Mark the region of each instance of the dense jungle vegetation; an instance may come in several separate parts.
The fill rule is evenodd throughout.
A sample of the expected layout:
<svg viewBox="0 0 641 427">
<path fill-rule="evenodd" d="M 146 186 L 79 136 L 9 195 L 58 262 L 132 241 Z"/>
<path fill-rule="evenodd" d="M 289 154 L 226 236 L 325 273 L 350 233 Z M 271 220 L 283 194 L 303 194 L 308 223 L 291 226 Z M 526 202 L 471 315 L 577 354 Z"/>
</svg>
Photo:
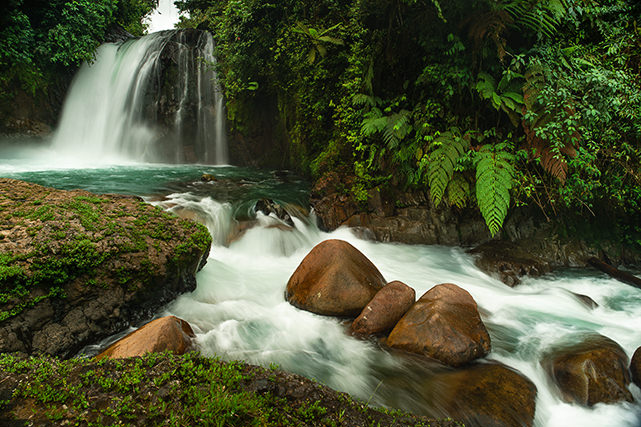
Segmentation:
<svg viewBox="0 0 641 427">
<path fill-rule="evenodd" d="M 478 208 L 493 235 L 499 231 L 510 207 L 527 205 L 537 207 L 549 219 L 571 212 L 618 221 L 630 243 L 639 244 L 641 201 L 641 5 L 632 0 L 389 0 L 182 0 L 175 3 L 191 16 L 180 25 L 210 29 L 215 37 L 232 130 L 242 132 L 252 126 L 252 108 L 268 98 L 277 103 L 280 119 L 286 129 L 292 163 L 316 179 L 336 169 L 356 177 L 355 184 L 344 190 L 360 201 L 366 200 L 369 188 L 428 188 L 432 203 Z"/>
<path fill-rule="evenodd" d="M 0 97 L 11 98 L 19 88 L 33 95 L 47 91 L 49 85 L 59 74 L 74 70 L 85 61 L 93 60 L 96 48 L 104 41 L 106 33 L 112 24 L 118 24 L 133 35 L 142 35 L 146 29 L 144 19 L 157 5 L 159 0 L 4 0 L 0 6 Z"/>
</svg>

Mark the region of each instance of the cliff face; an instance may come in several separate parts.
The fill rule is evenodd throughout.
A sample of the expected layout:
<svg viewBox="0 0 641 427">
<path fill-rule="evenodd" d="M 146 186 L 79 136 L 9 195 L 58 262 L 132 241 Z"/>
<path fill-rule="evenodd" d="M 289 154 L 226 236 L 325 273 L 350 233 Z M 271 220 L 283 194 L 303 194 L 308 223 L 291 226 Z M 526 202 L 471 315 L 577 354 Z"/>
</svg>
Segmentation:
<svg viewBox="0 0 641 427">
<path fill-rule="evenodd" d="M 206 262 L 211 241 L 209 234 L 203 226 L 177 218 L 134 197 L 111 195 L 98 196 L 85 191 L 62 191 L 10 179 L 0 179 L 0 352 L 46 353 L 67 358 L 86 345 L 99 340 L 151 316 L 162 306 L 180 294 L 196 288 L 195 274 Z"/>
</svg>

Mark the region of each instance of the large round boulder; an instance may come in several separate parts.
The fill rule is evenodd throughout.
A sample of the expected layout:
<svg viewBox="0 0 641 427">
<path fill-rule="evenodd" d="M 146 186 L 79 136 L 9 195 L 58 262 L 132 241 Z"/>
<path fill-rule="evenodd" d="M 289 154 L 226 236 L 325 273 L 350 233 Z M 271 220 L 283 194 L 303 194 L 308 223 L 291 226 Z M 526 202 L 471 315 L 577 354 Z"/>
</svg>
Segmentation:
<svg viewBox="0 0 641 427">
<path fill-rule="evenodd" d="M 628 370 L 628 358 L 624 350 L 615 342 L 608 338 L 601 335 L 591 335 L 583 338 L 578 344 L 563 346 L 554 349 L 544 358 L 542 363 L 549 375 L 557 385 L 564 401 L 590 406 L 599 403 L 612 403 L 622 401 L 634 401 L 628 387 L 630 380 L 630 374 Z"/>
<path fill-rule="evenodd" d="M 391 330 L 402 317 L 411 307 L 415 301 L 415 292 L 413 288 L 399 281 L 393 281 L 382 288 L 367 305 L 352 324 L 351 328 L 352 332 L 358 335 L 373 335 Z"/>
<path fill-rule="evenodd" d="M 174 316 L 166 316 L 152 321 L 139 328 L 113 344 L 97 356 L 98 359 L 107 358 L 124 358 L 142 356 L 147 353 L 170 351 L 175 354 L 180 355 L 188 351 L 192 345 L 192 340 L 195 336 L 193 331 L 188 322 Z"/>
<path fill-rule="evenodd" d="M 331 239 L 324 241 L 315 246 L 303 260 L 290 278 L 287 285 L 285 297 L 293 305 L 301 309 L 324 315 L 356 317 L 367 304 L 386 283 L 382 275 L 372 262 L 350 244 L 344 241 Z"/>
<path fill-rule="evenodd" d="M 433 358 L 447 365 L 454 366 L 459 366 L 478 358 L 483 357 L 489 353 L 491 346 L 489 334 L 479 315 L 477 304 L 469 293 L 455 284 L 442 284 L 434 287 L 427 292 L 414 304 L 393 329 L 387 340 L 388 346 L 423 355 Z"/>
<path fill-rule="evenodd" d="M 641 347 L 637 348 L 632 357 L 630 366 L 631 378 L 634 383 L 641 388 Z"/>
<path fill-rule="evenodd" d="M 438 375 L 435 380 L 443 386 L 435 387 L 435 383 L 430 384 L 431 390 L 426 390 L 426 397 L 438 401 L 443 412 L 434 416 L 449 416 L 468 426 L 499 427 L 526 426 L 533 426 L 536 403 L 537 389 L 533 382 L 519 372 L 502 364 L 494 363 L 480 363 Z"/>
</svg>

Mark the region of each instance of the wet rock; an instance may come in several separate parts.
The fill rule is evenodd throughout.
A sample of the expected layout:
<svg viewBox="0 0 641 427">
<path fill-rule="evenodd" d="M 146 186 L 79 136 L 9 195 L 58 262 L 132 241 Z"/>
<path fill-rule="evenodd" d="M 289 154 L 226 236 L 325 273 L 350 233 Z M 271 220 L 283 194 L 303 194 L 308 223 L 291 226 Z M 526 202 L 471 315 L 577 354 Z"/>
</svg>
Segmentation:
<svg viewBox="0 0 641 427">
<path fill-rule="evenodd" d="M 520 246 L 508 241 L 493 240 L 476 247 L 469 252 L 477 255 L 475 262 L 477 267 L 488 274 L 496 277 L 508 286 L 513 287 L 520 283 L 520 277 L 527 276 L 537 277 L 552 270 L 549 263 L 537 256 L 530 254 Z"/>
<path fill-rule="evenodd" d="M 621 401 L 633 401 L 633 397 L 627 387 L 630 382 L 630 374 L 628 370 L 628 358 L 625 352 L 615 341 L 601 335 L 580 336 L 581 341 L 577 344 L 555 348 L 541 362 L 551 379 L 556 383 L 565 401 L 590 406 L 600 403 L 613 403 Z"/>
<path fill-rule="evenodd" d="M 324 241 L 313 248 L 293 273 L 288 282 L 285 295 L 286 299 L 293 305 L 299 308 L 319 314 L 339 316 L 357 316 L 382 287 L 387 283 L 377 268 L 359 251 L 350 244 L 344 241 L 331 239 Z"/>
<path fill-rule="evenodd" d="M 203 173 L 201 176 L 200 180 L 204 182 L 213 182 L 217 181 L 217 179 L 214 175 L 206 173 Z"/>
<path fill-rule="evenodd" d="M 206 229 L 193 223 L 168 215 L 134 197 L 97 195 L 84 191 L 62 191 L 10 179 L 0 179 L 0 227 L 5 238 L 0 239 L 0 254 L 10 254 L 8 274 L 0 278 L 0 286 L 12 297 L 0 303 L 0 311 L 14 314 L 0 321 L 0 352 L 44 353 L 69 358 L 83 347 L 127 328 L 130 323 L 137 323 L 151 318 L 158 309 L 182 293 L 194 290 L 196 285 L 195 274 L 206 263 L 211 239 Z M 18 285 L 28 290 L 26 295 L 12 292 Z"/>
<path fill-rule="evenodd" d="M 388 346 L 423 355 L 436 359 L 447 365 L 454 366 L 460 366 L 478 358 L 483 357 L 489 353 L 491 346 L 489 334 L 479 315 L 477 304 L 468 292 L 454 284 L 442 284 L 434 287 L 424 294 L 410 309 L 397 324 L 390 334 L 386 342 Z"/>
<path fill-rule="evenodd" d="M 450 372 L 439 374 L 436 380 L 438 384 L 433 380 L 426 384 L 426 389 L 423 394 L 424 398 L 439 402 L 441 407 L 441 414 L 457 419 L 467 426 L 500 427 L 533 426 L 536 404 L 537 388 L 530 380 L 519 372 L 502 364 L 494 363 L 479 363 Z"/>
<path fill-rule="evenodd" d="M 641 388 L 641 346 L 635 352 L 632 357 L 630 366 L 631 378 L 634 383 Z"/>
<path fill-rule="evenodd" d="M 587 307 L 593 309 L 599 307 L 599 304 L 596 302 L 590 297 L 586 295 L 574 293 L 572 293 L 573 295 Z"/>
<path fill-rule="evenodd" d="M 178 355 L 186 353 L 192 345 L 192 339 L 195 335 L 189 323 L 181 319 L 174 316 L 166 316 L 152 321 L 114 343 L 98 355 L 96 359 L 109 358 L 124 358 L 142 356 L 147 353 L 169 351 Z"/>
<path fill-rule="evenodd" d="M 255 211 L 259 213 L 259 211 L 268 216 L 272 214 L 291 227 L 295 226 L 289 212 L 287 212 L 286 208 L 270 199 L 261 199 L 257 201 L 255 207 Z"/>
<path fill-rule="evenodd" d="M 352 332 L 358 335 L 373 335 L 391 330 L 396 324 L 415 302 L 415 293 L 414 289 L 399 281 L 393 281 L 384 286 L 367 305 L 351 325 Z"/>
</svg>

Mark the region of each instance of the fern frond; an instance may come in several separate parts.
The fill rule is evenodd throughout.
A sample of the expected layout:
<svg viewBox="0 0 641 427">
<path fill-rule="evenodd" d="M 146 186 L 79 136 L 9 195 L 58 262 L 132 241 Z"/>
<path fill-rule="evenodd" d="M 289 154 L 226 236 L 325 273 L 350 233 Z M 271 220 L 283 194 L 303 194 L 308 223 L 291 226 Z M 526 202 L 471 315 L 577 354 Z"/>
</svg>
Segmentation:
<svg viewBox="0 0 641 427">
<path fill-rule="evenodd" d="M 405 138 L 411 129 L 409 125 L 410 112 L 406 110 L 402 110 L 399 112 L 391 115 L 387 117 L 387 122 L 383 134 L 383 139 L 386 145 L 391 149 L 395 148 L 401 140 Z"/>
<path fill-rule="evenodd" d="M 366 94 L 358 93 L 352 96 L 352 105 L 357 106 L 361 106 L 366 105 L 372 107 L 376 106 L 378 103 L 379 99 L 373 96 L 368 95 Z"/>
<path fill-rule="evenodd" d="M 387 117 L 383 116 L 380 116 L 380 110 L 378 115 L 374 112 L 378 109 L 373 109 L 373 111 L 367 114 L 364 118 L 362 122 L 361 129 L 361 133 L 366 136 L 370 136 L 374 134 L 383 130 L 387 125 Z"/>
<path fill-rule="evenodd" d="M 486 143 L 479 151 L 477 155 L 476 176 L 476 195 L 478 206 L 492 236 L 499 231 L 507 214 L 510 203 L 510 197 L 509 190 L 513 187 L 514 177 L 514 168 L 512 164 L 513 156 L 502 150 L 502 144 L 495 146 Z"/>
<path fill-rule="evenodd" d="M 459 174 L 455 174 L 453 178 L 449 183 L 447 187 L 448 199 L 450 206 L 456 206 L 459 208 L 463 208 L 466 204 L 469 197 L 470 191 L 470 186 L 463 176 Z"/>
<path fill-rule="evenodd" d="M 431 198 L 434 205 L 439 206 L 447 187 L 453 176 L 455 167 L 459 158 L 463 155 L 468 146 L 468 142 L 463 138 L 456 136 L 451 132 L 445 132 L 434 140 L 435 149 L 428 155 L 427 175 Z"/>
</svg>

